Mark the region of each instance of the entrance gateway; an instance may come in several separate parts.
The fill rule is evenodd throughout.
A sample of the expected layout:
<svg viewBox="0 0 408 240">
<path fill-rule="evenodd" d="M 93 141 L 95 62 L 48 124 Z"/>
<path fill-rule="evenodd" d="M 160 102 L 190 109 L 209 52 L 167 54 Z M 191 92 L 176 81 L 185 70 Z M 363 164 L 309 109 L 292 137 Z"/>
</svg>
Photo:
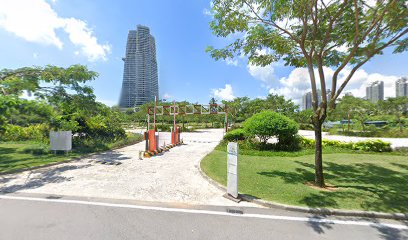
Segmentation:
<svg viewBox="0 0 408 240">
<path fill-rule="evenodd" d="M 181 132 L 181 128 L 177 126 L 176 121 L 176 115 L 200 115 L 223 114 L 225 115 L 225 131 L 228 132 L 228 109 L 227 105 L 223 104 L 210 104 L 176 105 L 175 100 L 172 105 L 166 105 L 158 106 L 155 100 L 155 107 L 148 107 L 147 116 L 147 131 L 145 134 L 146 146 L 144 156 L 149 157 L 156 155 L 171 148 L 181 144 L 182 142 L 180 136 Z M 166 145 L 165 139 L 160 140 L 160 136 L 161 137 L 157 131 L 156 122 L 156 116 L 174 116 L 173 121 L 173 126 L 171 129 L 170 138 Z M 150 119 L 153 118 L 153 122 L 151 124 Z"/>
</svg>

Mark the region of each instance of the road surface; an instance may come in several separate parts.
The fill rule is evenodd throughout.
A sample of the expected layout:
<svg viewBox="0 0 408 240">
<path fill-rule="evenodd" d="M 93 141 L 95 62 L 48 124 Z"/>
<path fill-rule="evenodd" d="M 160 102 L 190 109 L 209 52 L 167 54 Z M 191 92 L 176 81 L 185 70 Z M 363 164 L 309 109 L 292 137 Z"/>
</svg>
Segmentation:
<svg viewBox="0 0 408 240">
<path fill-rule="evenodd" d="M 223 129 L 209 129 L 191 133 L 183 133 L 184 145 L 175 147 L 162 155 L 139 160 L 139 151 L 144 150 L 145 142 L 95 155 L 81 160 L 16 174 L 0 175 L 0 193 L 29 193 L 52 194 L 71 196 L 93 197 L 119 199 L 129 199 L 147 201 L 172 202 L 211 205 L 239 205 L 254 206 L 255 204 L 244 202 L 237 204 L 222 197 L 224 192 L 212 185 L 199 173 L 198 166 L 202 158 L 212 151 L 223 137 Z M 112 162 L 120 165 L 113 165 L 101 164 L 101 161 Z"/>
<path fill-rule="evenodd" d="M 241 207 L 213 207 L 204 206 L 198 207 L 176 208 L 166 205 L 141 205 L 125 202 L 110 202 L 63 198 L 48 196 L 49 198 L 6 195 L 0 195 L 0 239 L 6 239 L 21 240 L 25 239 L 36 240 L 93 239 L 97 240 L 134 239 L 237 239 L 331 239 L 335 240 L 354 239 L 388 239 L 399 240 L 408 239 L 408 223 L 390 221 L 376 222 L 358 219 L 344 218 L 326 218 L 297 213 L 282 213 L 277 210 Z"/>
</svg>

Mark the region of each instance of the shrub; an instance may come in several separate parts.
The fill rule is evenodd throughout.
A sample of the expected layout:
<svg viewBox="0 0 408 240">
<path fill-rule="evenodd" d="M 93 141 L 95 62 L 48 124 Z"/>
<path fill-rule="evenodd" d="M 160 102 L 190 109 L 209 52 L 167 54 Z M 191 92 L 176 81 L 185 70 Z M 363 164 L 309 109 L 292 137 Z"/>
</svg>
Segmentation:
<svg viewBox="0 0 408 240">
<path fill-rule="evenodd" d="M 32 125 L 27 127 L 23 127 L 16 125 L 8 125 L 5 127 L 5 131 L 3 135 L 1 137 L 2 140 L 7 141 L 24 141 L 28 140 L 41 141 L 47 141 L 49 132 L 49 127 L 45 124 L 35 124 L 37 125 Z"/>
<path fill-rule="evenodd" d="M 302 137 L 300 137 L 300 145 L 303 147 L 307 148 L 311 148 L 315 147 L 315 140 L 313 139 Z"/>
<path fill-rule="evenodd" d="M 279 139 L 279 142 L 275 144 L 274 149 L 280 151 L 297 151 L 301 149 L 300 138 L 301 140 L 301 138 L 298 134 L 286 137 Z"/>
<path fill-rule="evenodd" d="M 351 149 L 352 147 L 352 143 L 350 142 L 345 142 L 334 140 L 329 140 L 323 139 L 322 141 L 322 145 L 325 146 L 332 146 L 342 148 Z"/>
<path fill-rule="evenodd" d="M 369 141 L 365 141 L 357 142 L 352 144 L 352 149 L 357 150 L 369 151 L 380 152 L 389 152 L 391 151 L 391 147 L 390 143 L 379 140 L 367 140 Z"/>
<path fill-rule="evenodd" d="M 224 135 L 224 140 L 229 141 L 234 141 L 245 140 L 246 138 L 246 133 L 244 129 L 235 129 L 228 132 Z"/>
<path fill-rule="evenodd" d="M 223 124 L 219 122 L 215 122 L 213 125 L 214 128 L 223 128 Z"/>
<path fill-rule="evenodd" d="M 281 114 L 271 111 L 267 110 L 253 115 L 252 117 L 246 120 L 243 124 L 245 131 L 249 134 L 258 137 L 265 145 L 270 137 L 277 137 L 280 143 L 287 145 L 288 141 L 292 140 L 298 131 L 298 126 L 296 122 L 285 116 Z"/>
<path fill-rule="evenodd" d="M 314 130 L 314 128 L 312 124 L 306 123 L 299 123 L 299 129 L 304 130 Z"/>
<path fill-rule="evenodd" d="M 340 141 L 332 140 L 323 140 L 322 143 L 323 147 L 328 146 L 336 147 L 341 148 L 348 149 L 365 151 L 382 152 L 389 152 L 392 150 L 390 144 L 391 143 L 380 141 L 382 140 L 370 140 L 357 142 L 353 143 L 354 142 L 348 142 L 350 143 Z M 300 143 L 302 147 L 309 148 L 314 148 L 315 146 L 315 140 L 302 137 L 300 137 Z"/>
</svg>

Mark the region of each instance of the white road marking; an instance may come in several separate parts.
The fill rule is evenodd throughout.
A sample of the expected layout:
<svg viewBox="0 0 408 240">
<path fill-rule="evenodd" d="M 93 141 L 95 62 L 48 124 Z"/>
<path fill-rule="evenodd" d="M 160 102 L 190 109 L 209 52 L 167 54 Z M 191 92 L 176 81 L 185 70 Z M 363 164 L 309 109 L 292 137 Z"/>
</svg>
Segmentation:
<svg viewBox="0 0 408 240">
<path fill-rule="evenodd" d="M 9 196 L 4 195 L 0 195 L 0 199 L 13 200 L 18 200 L 33 201 L 42 202 L 65 203 L 70 204 L 89 205 L 109 207 L 126 208 L 148 210 L 183 213 L 198 214 L 215 215 L 236 217 L 247 218 L 254 218 L 276 220 L 304 222 L 323 223 L 328 224 L 351 225 L 365 226 L 382 227 L 393 228 L 403 230 L 408 230 L 408 226 L 393 224 L 381 223 L 377 223 L 366 221 L 337 220 L 332 219 L 308 217 L 299 217 L 285 216 L 275 215 L 253 214 L 237 214 L 225 212 L 217 211 L 204 210 L 188 209 L 170 208 L 164 207 L 144 206 L 127 204 L 109 203 L 88 201 L 74 200 L 62 199 L 50 199 L 29 197 Z"/>
</svg>

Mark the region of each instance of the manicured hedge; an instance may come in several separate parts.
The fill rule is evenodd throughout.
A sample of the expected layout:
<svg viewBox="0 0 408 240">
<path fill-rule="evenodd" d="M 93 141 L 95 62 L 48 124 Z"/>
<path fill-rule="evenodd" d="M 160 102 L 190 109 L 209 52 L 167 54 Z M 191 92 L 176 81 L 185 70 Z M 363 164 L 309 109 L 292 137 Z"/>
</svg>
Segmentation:
<svg viewBox="0 0 408 240">
<path fill-rule="evenodd" d="M 224 140 L 229 141 L 234 141 L 245 140 L 247 135 L 244 129 L 235 129 L 228 132 L 224 135 Z"/>
<path fill-rule="evenodd" d="M 326 146 L 331 146 L 348 149 L 365 151 L 380 152 L 388 152 L 392 151 L 390 143 L 379 140 L 370 140 L 355 142 L 345 142 L 333 140 L 323 140 L 322 143 L 323 147 Z M 308 148 L 314 148 L 315 146 L 315 140 L 302 137 L 300 141 L 302 146 Z"/>
</svg>

